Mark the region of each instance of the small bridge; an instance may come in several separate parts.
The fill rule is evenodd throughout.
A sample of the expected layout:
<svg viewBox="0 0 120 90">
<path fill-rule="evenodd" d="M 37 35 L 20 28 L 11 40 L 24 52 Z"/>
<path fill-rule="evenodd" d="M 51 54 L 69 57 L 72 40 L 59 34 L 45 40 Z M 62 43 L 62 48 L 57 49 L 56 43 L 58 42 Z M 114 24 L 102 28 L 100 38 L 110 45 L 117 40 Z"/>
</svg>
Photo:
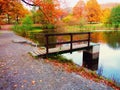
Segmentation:
<svg viewBox="0 0 120 90">
<path fill-rule="evenodd" d="M 75 52 L 73 51 L 84 50 L 89 50 L 93 48 L 91 47 L 98 45 L 94 43 L 92 43 L 91 44 L 90 39 L 91 33 L 89 32 L 81 32 L 83 33 L 79 32 L 81 33 L 63 33 L 49 34 L 45 34 L 45 36 L 46 44 L 44 49 L 39 49 L 31 51 L 30 54 L 32 54 L 32 56 L 45 56 L 57 54 L 70 53 Z M 55 37 L 58 36 L 69 36 L 70 38 L 70 40 L 68 41 L 57 42 L 53 43 L 49 42 L 49 38 L 51 37 Z M 86 35 L 85 38 L 77 40 L 74 40 L 74 36 L 76 35 Z M 58 47 L 50 48 L 48 47 L 52 45 L 56 46 Z M 80 44 L 75 44 L 75 43 L 79 43 Z"/>
</svg>

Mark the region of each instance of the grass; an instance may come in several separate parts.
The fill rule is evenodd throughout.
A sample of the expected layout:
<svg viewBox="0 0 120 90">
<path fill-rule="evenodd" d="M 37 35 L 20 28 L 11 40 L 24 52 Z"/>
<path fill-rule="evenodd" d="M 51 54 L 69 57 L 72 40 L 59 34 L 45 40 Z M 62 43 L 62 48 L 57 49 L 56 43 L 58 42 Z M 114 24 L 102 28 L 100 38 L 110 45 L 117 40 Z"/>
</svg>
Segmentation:
<svg viewBox="0 0 120 90">
<path fill-rule="evenodd" d="M 35 29 L 28 31 L 28 33 L 38 33 L 44 31 L 41 29 Z"/>
<path fill-rule="evenodd" d="M 109 25 L 105 26 L 106 25 L 100 23 L 98 24 L 87 24 L 83 26 L 80 27 L 79 25 L 69 26 L 65 26 L 65 30 L 62 32 L 83 32 L 88 31 L 86 32 L 91 31 L 92 32 L 98 30 L 96 31 L 101 30 L 114 30 L 114 28 Z M 120 29 L 120 28 L 119 27 L 119 29 Z"/>
<path fill-rule="evenodd" d="M 48 59 L 51 60 L 56 60 L 60 62 L 61 63 L 69 63 L 73 64 L 73 61 L 70 59 L 66 59 L 64 56 L 60 55 L 56 55 L 52 56 L 49 56 Z"/>
</svg>

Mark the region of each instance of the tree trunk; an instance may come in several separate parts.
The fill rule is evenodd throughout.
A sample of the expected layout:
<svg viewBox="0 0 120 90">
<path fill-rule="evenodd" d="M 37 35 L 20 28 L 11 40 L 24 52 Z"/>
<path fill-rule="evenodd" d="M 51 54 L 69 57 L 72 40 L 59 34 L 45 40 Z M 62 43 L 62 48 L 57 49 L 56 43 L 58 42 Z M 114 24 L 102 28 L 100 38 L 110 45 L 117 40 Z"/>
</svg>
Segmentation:
<svg viewBox="0 0 120 90">
<path fill-rule="evenodd" d="M 10 17 L 8 13 L 7 16 L 7 23 L 10 24 Z"/>
<path fill-rule="evenodd" d="M 19 23 L 19 18 L 17 14 L 16 18 L 16 22 Z"/>
</svg>

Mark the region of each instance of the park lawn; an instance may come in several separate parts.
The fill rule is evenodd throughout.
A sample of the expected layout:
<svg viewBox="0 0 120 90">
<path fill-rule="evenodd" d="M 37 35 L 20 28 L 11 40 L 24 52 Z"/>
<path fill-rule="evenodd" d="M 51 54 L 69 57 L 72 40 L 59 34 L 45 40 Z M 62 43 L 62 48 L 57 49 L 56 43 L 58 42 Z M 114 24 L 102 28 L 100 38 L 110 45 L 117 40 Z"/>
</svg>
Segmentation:
<svg viewBox="0 0 120 90">
<path fill-rule="evenodd" d="M 28 31 L 28 33 L 38 33 L 44 31 L 41 29 L 35 29 Z"/>
<path fill-rule="evenodd" d="M 87 24 L 83 26 L 76 25 L 70 26 L 65 26 L 65 28 L 64 32 L 89 32 L 90 31 L 91 32 L 101 30 L 113 30 L 113 27 L 107 27 L 103 24 L 99 23 L 100 24 Z"/>
</svg>

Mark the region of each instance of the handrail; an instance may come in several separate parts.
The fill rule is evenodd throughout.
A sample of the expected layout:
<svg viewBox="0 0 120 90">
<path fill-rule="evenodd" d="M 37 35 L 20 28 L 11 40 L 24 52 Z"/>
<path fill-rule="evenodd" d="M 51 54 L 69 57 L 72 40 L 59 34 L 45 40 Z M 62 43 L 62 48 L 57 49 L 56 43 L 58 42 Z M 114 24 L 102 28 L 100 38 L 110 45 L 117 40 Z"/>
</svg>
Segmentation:
<svg viewBox="0 0 120 90">
<path fill-rule="evenodd" d="M 46 54 L 50 53 L 49 52 L 49 45 L 55 45 L 62 44 L 66 44 L 70 43 L 70 50 L 72 54 L 73 44 L 73 43 L 80 42 L 88 41 L 88 48 L 90 45 L 90 38 L 91 32 L 79 32 L 77 33 L 57 33 L 49 34 L 45 34 L 46 42 L 46 46 L 45 44 L 46 48 Z M 61 42 L 53 43 L 49 43 L 49 36 L 66 36 L 64 35 L 69 35 L 70 37 L 70 41 Z M 74 41 L 73 38 L 74 35 L 82 35 L 83 34 L 87 34 L 88 36 L 88 38 L 87 39 L 79 40 Z"/>
</svg>

